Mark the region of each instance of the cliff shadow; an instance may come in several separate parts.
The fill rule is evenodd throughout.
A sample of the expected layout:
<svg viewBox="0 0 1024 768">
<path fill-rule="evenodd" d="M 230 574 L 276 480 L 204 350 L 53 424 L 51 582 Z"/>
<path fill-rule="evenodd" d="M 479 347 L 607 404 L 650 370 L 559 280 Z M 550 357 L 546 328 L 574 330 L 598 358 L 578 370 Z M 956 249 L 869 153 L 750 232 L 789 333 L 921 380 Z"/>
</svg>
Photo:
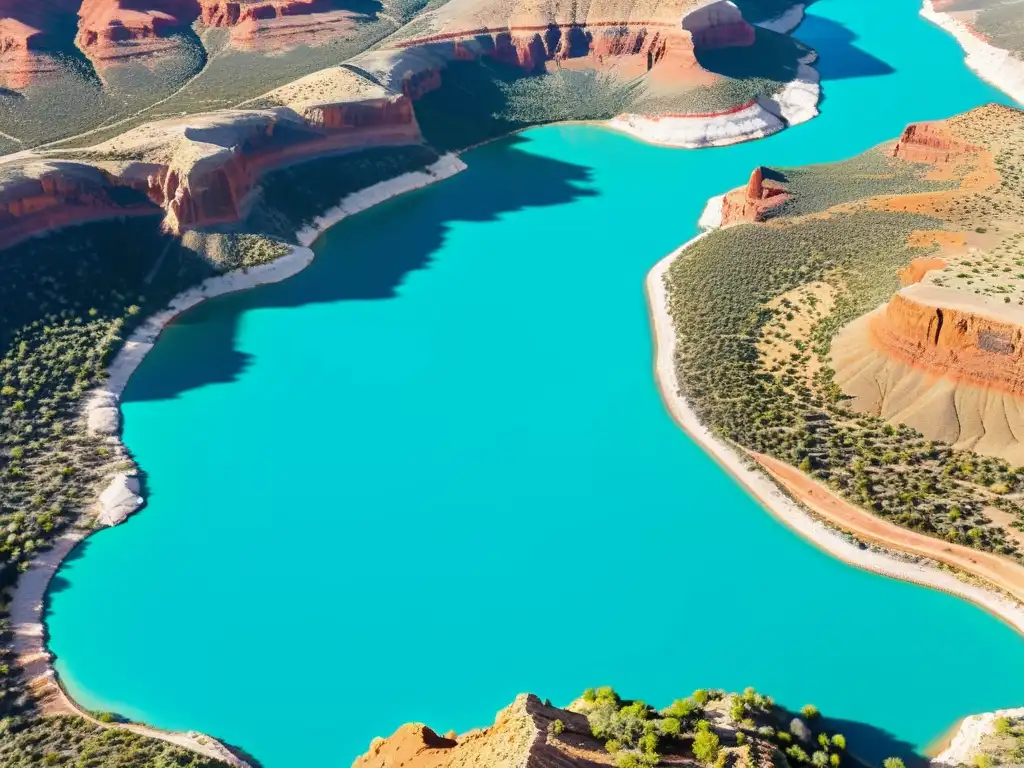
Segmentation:
<svg viewBox="0 0 1024 768">
<path fill-rule="evenodd" d="M 822 725 L 828 733 L 842 733 L 846 738 L 850 754 L 860 763 L 871 766 L 880 766 L 886 758 L 895 757 L 902 759 L 907 768 L 927 768 L 929 760 L 918 752 L 913 745 L 897 737 L 893 734 L 880 727 L 854 720 L 833 718 L 824 718 Z"/>
<path fill-rule="evenodd" d="M 387 300 L 396 297 L 398 288 L 410 272 L 429 268 L 437 252 L 443 247 L 451 225 L 457 222 L 484 223 L 526 208 L 564 205 L 599 193 L 587 187 L 592 172 L 586 167 L 522 151 L 520 137 L 510 137 L 473 153 L 467 170 L 431 188 L 399 196 L 328 231 L 315 246 L 317 260 L 302 273 L 283 282 L 206 302 L 175 320 L 124 394 L 126 403 L 170 399 L 185 391 L 211 384 L 232 382 L 254 361 L 251 354 L 238 349 L 238 331 L 241 318 L 247 310 L 288 308 L 345 301 Z"/>
<path fill-rule="evenodd" d="M 833 20 L 815 15 L 812 8 L 796 32 L 797 38 L 818 52 L 818 60 L 811 65 L 819 72 L 822 81 L 881 76 L 893 74 L 896 70 L 889 64 L 857 46 L 857 35 L 845 26 Z"/>
</svg>

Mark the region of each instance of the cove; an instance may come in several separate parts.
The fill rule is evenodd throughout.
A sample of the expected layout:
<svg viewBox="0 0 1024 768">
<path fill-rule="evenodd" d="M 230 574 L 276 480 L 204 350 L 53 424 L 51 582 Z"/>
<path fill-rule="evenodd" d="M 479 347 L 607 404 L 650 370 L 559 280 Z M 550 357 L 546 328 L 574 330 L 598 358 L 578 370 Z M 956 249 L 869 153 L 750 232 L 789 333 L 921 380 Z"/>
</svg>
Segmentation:
<svg viewBox="0 0 1024 768">
<path fill-rule="evenodd" d="M 814 702 L 862 753 L 873 758 L 921 748 L 965 714 L 1023 703 L 1024 641 L 995 618 L 956 598 L 847 567 L 805 543 L 771 518 L 671 421 L 656 392 L 643 280 L 653 263 L 692 236 L 705 199 L 743 182 L 755 164 L 792 165 L 842 159 L 898 134 L 907 122 L 947 116 L 1002 97 L 967 70 L 954 40 L 918 17 L 918 0 L 821 0 L 797 34 L 820 52 L 825 96 L 821 117 L 770 139 L 724 149 L 680 152 L 652 147 L 595 127 L 557 126 L 533 130 L 467 153 L 468 171 L 431 188 L 402 197 L 339 224 L 319 241 L 313 266 L 284 283 L 208 302 L 170 326 L 129 386 L 124 403 L 125 441 L 149 476 L 149 506 L 124 525 L 94 534 L 61 569 L 53 586 L 47 625 L 60 676 L 78 702 L 171 729 L 198 729 L 245 748 L 268 768 L 347 765 L 371 740 L 413 719 L 443 731 L 484 725 L 521 690 L 566 703 L 587 686 L 606 684 L 660 706 L 699 687 L 757 688 L 794 707 Z"/>
</svg>

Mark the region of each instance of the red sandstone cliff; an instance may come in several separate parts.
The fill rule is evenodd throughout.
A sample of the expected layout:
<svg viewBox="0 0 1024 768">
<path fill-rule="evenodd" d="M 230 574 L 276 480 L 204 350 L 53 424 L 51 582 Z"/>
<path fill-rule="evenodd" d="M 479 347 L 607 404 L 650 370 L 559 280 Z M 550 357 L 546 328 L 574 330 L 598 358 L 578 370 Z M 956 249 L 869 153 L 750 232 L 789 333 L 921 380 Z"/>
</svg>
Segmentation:
<svg viewBox="0 0 1024 768">
<path fill-rule="evenodd" d="M 756 33 L 731 2 L 699 0 L 653 0 L 642 9 L 609 0 L 598 0 L 586 6 L 560 1 L 540 9 L 522 1 L 502 3 L 484 0 L 476 7 L 468 0 L 453 0 L 423 20 L 431 33 L 393 43 L 389 52 L 370 54 L 369 60 L 386 59 L 375 68 L 371 63 L 365 68 L 388 72 L 394 79 L 388 84 L 414 98 L 439 85 L 445 60 L 467 60 L 486 57 L 535 73 L 553 62 L 598 69 L 611 67 L 628 80 L 647 73 L 652 86 L 689 83 L 705 74 L 697 64 L 696 50 L 753 45 Z M 429 47 L 432 55 L 403 61 L 402 52 Z"/>
<path fill-rule="evenodd" d="M 980 147 L 957 140 L 948 126 L 940 122 L 910 124 L 906 128 L 892 150 L 892 156 L 912 162 L 931 163 L 931 164 L 946 163 L 958 156 L 966 153 L 980 151 Z"/>
<path fill-rule="evenodd" d="M 916 284 L 902 290 L 893 297 L 883 311 L 871 318 L 869 332 L 872 345 L 888 357 L 929 373 L 1016 395 L 1024 395 L 1024 309 L 992 304 L 977 296 L 935 286 Z"/>
<path fill-rule="evenodd" d="M 755 222 L 764 221 L 766 211 L 779 205 L 789 197 L 783 183 L 765 178 L 765 169 L 759 166 L 752 173 L 747 185 L 728 192 L 723 200 L 722 215 L 722 226 L 746 222 Z"/>
<path fill-rule="evenodd" d="M 37 77 L 56 71 L 59 66 L 51 54 L 60 47 L 60 42 L 55 33 L 55 27 L 63 20 L 71 19 L 77 8 L 78 0 L 0 0 L 0 87 L 19 89 L 26 87 Z"/>
<path fill-rule="evenodd" d="M 97 66 L 121 58 L 159 53 L 175 48 L 177 44 L 166 37 L 193 22 L 198 16 L 199 8 L 195 0 L 82 0 L 78 13 L 80 18 L 76 44 Z"/>
<path fill-rule="evenodd" d="M 201 226 L 238 220 L 246 215 L 250 196 L 261 175 L 270 169 L 337 152 L 374 146 L 419 144 L 421 136 L 409 99 L 382 94 L 341 104 L 322 101 L 295 102 L 295 107 L 249 112 L 223 112 L 159 122 L 135 130 L 91 150 L 92 162 L 53 161 L 37 156 L 0 163 L 0 174 L 8 179 L 0 188 L 0 249 L 27 237 L 50 228 L 119 215 L 164 212 L 164 228 L 175 233 Z M 123 160 L 126 155 L 140 159 Z"/>
<path fill-rule="evenodd" d="M 232 28 L 231 41 L 239 47 L 278 50 L 302 44 L 313 45 L 351 34 L 360 15 L 351 11 L 334 10 L 332 0 L 0 0 L 0 86 L 22 89 L 40 76 L 57 71 L 58 65 L 51 53 L 66 49 L 72 41 L 59 38 L 70 25 L 78 24 L 74 44 L 100 69 L 127 59 L 172 51 L 178 44 L 171 36 L 199 20 L 210 26 Z"/>
</svg>

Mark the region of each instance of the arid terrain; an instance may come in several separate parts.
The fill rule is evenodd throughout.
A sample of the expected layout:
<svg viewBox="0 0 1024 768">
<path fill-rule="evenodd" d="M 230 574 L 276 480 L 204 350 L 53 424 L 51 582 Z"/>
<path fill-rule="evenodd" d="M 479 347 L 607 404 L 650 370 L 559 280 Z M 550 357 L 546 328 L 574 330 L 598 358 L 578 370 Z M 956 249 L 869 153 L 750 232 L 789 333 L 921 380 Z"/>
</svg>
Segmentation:
<svg viewBox="0 0 1024 768">
<path fill-rule="evenodd" d="M 992 105 L 942 122 L 910 125 L 899 139 L 846 162 L 798 169 L 755 168 L 747 185 L 724 196 L 721 228 L 694 244 L 670 266 L 666 283 L 677 336 L 676 360 L 681 392 L 709 427 L 755 457 L 784 487 L 830 523 L 876 543 L 981 575 L 1019 599 L 1024 581 L 1022 558 L 1024 431 L 1020 356 L 1024 327 L 1024 269 L 1024 112 Z M 910 541 L 900 527 L 924 534 Z M 715 301 L 715 314 L 701 311 L 708 301 Z M 994 554 L 972 557 L 969 546 Z"/>
</svg>

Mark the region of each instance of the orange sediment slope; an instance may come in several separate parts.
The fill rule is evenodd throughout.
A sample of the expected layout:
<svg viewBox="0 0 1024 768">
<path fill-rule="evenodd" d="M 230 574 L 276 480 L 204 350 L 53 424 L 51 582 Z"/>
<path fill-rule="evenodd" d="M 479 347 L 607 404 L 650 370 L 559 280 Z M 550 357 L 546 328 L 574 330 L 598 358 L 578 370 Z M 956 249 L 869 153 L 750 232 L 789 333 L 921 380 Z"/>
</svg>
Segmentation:
<svg viewBox="0 0 1024 768">
<path fill-rule="evenodd" d="M 842 499 L 830 490 L 790 465 L 768 456 L 751 452 L 751 456 L 792 495 L 825 520 L 863 539 L 887 548 L 931 559 L 978 576 L 998 587 L 1019 601 L 1024 602 L 1024 566 L 993 554 L 950 543 L 894 525 Z"/>
</svg>

